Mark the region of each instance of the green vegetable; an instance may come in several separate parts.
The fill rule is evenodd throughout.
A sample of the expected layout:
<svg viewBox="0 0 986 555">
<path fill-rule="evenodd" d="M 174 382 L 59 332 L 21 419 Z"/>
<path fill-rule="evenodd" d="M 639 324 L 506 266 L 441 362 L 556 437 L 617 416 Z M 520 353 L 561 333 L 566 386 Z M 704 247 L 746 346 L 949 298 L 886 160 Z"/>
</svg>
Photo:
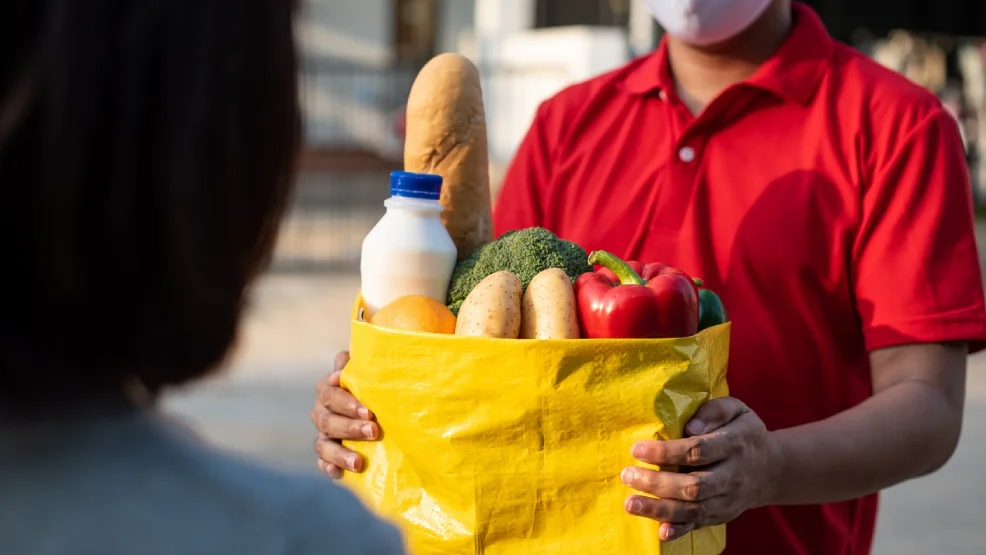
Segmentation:
<svg viewBox="0 0 986 555">
<path fill-rule="evenodd" d="M 510 271 L 520 278 L 524 291 L 537 273 L 550 268 L 561 268 L 573 280 L 583 273 L 594 270 L 588 265 L 588 253 L 577 244 L 560 239 L 550 231 L 538 227 L 504 233 L 499 239 L 479 247 L 458 263 L 450 281 L 447 303 L 451 311 L 457 315 L 464 300 L 476 285 L 488 276 L 499 271 Z"/>
<path fill-rule="evenodd" d="M 699 322 L 698 331 L 723 324 L 729 320 L 725 308 L 721 299 L 716 293 L 709 289 L 703 287 L 704 283 L 700 278 L 693 278 L 693 281 L 698 288 L 699 298 Z"/>
</svg>

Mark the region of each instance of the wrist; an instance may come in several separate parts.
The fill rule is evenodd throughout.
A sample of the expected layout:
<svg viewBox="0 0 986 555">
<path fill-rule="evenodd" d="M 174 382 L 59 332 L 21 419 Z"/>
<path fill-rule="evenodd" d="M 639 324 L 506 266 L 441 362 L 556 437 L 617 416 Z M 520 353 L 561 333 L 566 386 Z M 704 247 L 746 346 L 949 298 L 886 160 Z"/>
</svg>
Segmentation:
<svg viewBox="0 0 986 555">
<path fill-rule="evenodd" d="M 757 506 L 760 507 L 779 504 L 780 495 L 783 490 L 784 478 L 787 474 L 787 458 L 783 443 L 777 431 L 769 431 L 765 438 L 765 465 L 762 484 Z"/>
</svg>

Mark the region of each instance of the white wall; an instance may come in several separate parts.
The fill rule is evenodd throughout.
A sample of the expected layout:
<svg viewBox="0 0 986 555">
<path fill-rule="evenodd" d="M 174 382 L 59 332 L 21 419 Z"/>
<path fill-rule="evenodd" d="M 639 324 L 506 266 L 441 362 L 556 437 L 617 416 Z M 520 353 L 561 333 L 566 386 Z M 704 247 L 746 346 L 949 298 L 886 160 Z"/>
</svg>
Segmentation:
<svg viewBox="0 0 986 555">
<path fill-rule="evenodd" d="M 308 55 L 333 57 L 376 66 L 386 65 L 394 59 L 394 30 L 391 0 L 302 0 L 303 8 L 297 23 L 298 36 L 304 53 Z"/>
<path fill-rule="evenodd" d="M 475 17 L 474 24 L 477 34 L 482 37 L 499 37 L 527 30 L 534 26 L 536 13 L 536 0 L 475 0 Z"/>
<path fill-rule="evenodd" d="M 460 41 L 464 34 L 471 34 L 474 25 L 475 15 L 475 4 L 468 0 L 438 0 L 438 18 L 436 32 L 436 49 L 437 53 L 450 52 L 455 52 L 459 50 Z"/>
<path fill-rule="evenodd" d="M 501 167 L 508 163 L 527 130 L 539 103 L 567 86 L 619 66 L 630 56 L 626 29 L 594 27 L 569 27 L 534 30 L 535 0 L 439 0 L 436 47 L 439 52 L 457 51 L 471 57 L 481 69 L 487 113 L 491 163 Z M 394 60 L 392 0 L 302 0 L 305 8 L 297 25 L 303 52 L 309 56 L 337 58 L 371 66 L 384 67 Z M 377 151 L 391 153 L 401 149 L 392 128 L 396 111 L 381 110 L 376 99 L 390 87 L 372 75 L 359 78 L 359 87 L 351 92 L 352 84 L 326 74 L 306 83 L 309 140 L 322 144 L 331 144 L 338 141 L 353 141 Z M 637 13 L 636 45 L 647 42 L 643 19 Z"/>
<path fill-rule="evenodd" d="M 504 166 L 509 162 L 528 129 L 539 103 L 566 87 L 618 67 L 629 60 L 627 34 L 624 29 L 597 27 L 560 27 L 548 29 L 529 30 L 500 37 L 482 39 L 479 64 L 484 74 L 484 95 L 486 103 L 491 162 Z"/>
<path fill-rule="evenodd" d="M 659 35 L 656 23 L 642 1 L 638 0 L 631 0 L 630 6 L 629 29 L 629 43 L 633 56 L 639 56 L 652 51 L 657 44 L 659 39 Z"/>
<path fill-rule="evenodd" d="M 458 51 L 476 61 L 483 77 L 484 99 L 486 106 L 491 164 L 497 176 L 509 162 L 528 129 L 539 104 L 565 87 L 617 67 L 628 60 L 630 51 L 626 29 L 597 27 L 562 27 L 547 29 L 533 29 L 536 18 L 536 0 L 446 0 L 447 2 L 470 1 L 474 4 L 474 20 L 472 32 L 459 32 Z M 648 39 L 638 22 L 637 45 Z"/>
</svg>

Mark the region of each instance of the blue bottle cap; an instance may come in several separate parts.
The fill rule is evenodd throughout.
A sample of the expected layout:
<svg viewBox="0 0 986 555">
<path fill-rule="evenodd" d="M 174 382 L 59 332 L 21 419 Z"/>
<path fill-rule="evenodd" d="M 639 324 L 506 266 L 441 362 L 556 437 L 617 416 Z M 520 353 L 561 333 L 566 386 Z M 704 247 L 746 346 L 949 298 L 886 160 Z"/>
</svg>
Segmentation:
<svg viewBox="0 0 986 555">
<path fill-rule="evenodd" d="M 440 175 L 408 172 L 402 171 L 395 171 L 390 174 L 391 192 L 390 196 L 431 200 L 439 200 L 441 192 L 443 180 Z"/>
</svg>

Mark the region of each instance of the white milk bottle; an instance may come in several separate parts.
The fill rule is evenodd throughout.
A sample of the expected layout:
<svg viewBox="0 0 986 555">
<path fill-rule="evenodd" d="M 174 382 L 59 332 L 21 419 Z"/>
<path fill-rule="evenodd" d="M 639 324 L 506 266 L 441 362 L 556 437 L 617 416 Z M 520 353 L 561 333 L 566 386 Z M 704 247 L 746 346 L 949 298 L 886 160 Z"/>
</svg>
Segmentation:
<svg viewBox="0 0 986 555">
<path fill-rule="evenodd" d="M 423 295 L 445 303 L 449 281 L 457 259 L 457 250 L 440 218 L 442 207 L 439 202 L 443 178 L 437 175 L 396 171 L 391 174 L 391 197 L 385 201 L 386 213 L 363 240 L 361 262 L 361 289 L 365 310 L 363 318 L 368 320 L 375 312 L 393 300 L 406 295 Z"/>
</svg>

